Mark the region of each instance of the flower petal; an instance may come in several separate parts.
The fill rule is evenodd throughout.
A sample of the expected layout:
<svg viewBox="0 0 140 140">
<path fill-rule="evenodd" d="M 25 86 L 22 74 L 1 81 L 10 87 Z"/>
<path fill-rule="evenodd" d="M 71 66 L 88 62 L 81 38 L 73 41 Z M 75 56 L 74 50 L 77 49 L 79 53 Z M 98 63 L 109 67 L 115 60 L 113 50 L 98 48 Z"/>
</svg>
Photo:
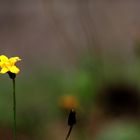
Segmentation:
<svg viewBox="0 0 140 140">
<path fill-rule="evenodd" d="M 8 61 L 8 57 L 7 57 L 4 55 L 0 55 L 0 61 Z"/>
<path fill-rule="evenodd" d="M 1 68 L 3 63 L 1 62 L 0 62 L 0 66 Z"/>
<path fill-rule="evenodd" d="M 0 73 L 4 74 L 8 72 L 9 70 L 8 69 L 4 67 L 4 68 L 1 69 Z"/>
<path fill-rule="evenodd" d="M 17 74 L 19 73 L 20 69 L 15 66 L 13 66 L 10 68 L 10 72 Z"/>
<path fill-rule="evenodd" d="M 9 59 L 12 63 L 13 60 L 14 62 L 17 61 L 15 62 L 22 60 L 18 57 L 12 57 Z"/>
<path fill-rule="evenodd" d="M 11 57 L 9 60 L 12 64 L 13 65 L 18 61 L 22 60 L 18 57 Z"/>
</svg>

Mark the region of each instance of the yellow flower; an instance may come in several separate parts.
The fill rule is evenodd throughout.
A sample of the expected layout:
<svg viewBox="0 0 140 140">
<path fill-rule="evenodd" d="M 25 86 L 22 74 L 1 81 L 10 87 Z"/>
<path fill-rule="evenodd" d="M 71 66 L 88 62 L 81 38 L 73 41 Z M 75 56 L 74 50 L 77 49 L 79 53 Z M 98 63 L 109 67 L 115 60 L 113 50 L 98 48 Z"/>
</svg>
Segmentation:
<svg viewBox="0 0 140 140">
<path fill-rule="evenodd" d="M 3 74 L 7 73 L 8 72 L 15 73 L 13 74 L 18 74 L 20 70 L 20 69 L 15 66 L 15 64 L 16 62 L 22 60 L 18 57 L 13 57 L 9 58 L 4 55 L 0 55 L 0 65 L 1 69 L 0 73 Z"/>
</svg>

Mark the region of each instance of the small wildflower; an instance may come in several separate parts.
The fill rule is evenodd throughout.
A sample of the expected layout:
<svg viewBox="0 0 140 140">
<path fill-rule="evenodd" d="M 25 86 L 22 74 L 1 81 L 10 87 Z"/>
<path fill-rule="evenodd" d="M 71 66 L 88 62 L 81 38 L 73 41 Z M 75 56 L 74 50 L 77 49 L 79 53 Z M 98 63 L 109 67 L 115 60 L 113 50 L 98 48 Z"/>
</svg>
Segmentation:
<svg viewBox="0 0 140 140">
<path fill-rule="evenodd" d="M 21 60 L 19 57 L 13 57 L 9 58 L 4 55 L 0 55 L 0 65 L 1 69 L 0 73 L 2 74 L 9 73 L 17 74 L 21 71 L 20 70 L 19 68 L 15 66 L 16 62 L 17 62 Z"/>
<path fill-rule="evenodd" d="M 20 70 L 19 68 L 15 66 L 16 62 L 20 61 L 21 59 L 18 57 L 14 57 L 8 58 L 8 57 L 4 55 L 0 55 L 0 68 L 1 68 L 0 72 L 1 74 L 5 74 L 6 73 L 10 75 L 8 76 L 12 79 L 13 85 L 13 123 L 14 121 L 13 130 L 13 140 L 17 140 L 16 129 L 16 99 L 15 86 L 16 84 L 15 83 L 16 73 L 17 75 L 20 71 Z"/>
</svg>

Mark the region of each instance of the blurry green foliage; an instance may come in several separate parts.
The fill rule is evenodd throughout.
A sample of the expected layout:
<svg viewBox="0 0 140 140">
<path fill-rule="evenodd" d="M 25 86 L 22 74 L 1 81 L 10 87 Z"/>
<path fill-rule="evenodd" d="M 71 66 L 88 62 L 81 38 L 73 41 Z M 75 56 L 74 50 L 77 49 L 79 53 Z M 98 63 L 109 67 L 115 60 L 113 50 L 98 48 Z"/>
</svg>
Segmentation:
<svg viewBox="0 0 140 140">
<path fill-rule="evenodd" d="M 121 123 L 116 123 L 116 124 L 114 123 L 111 125 L 108 124 L 107 128 L 103 129 L 102 134 L 101 132 L 97 139 L 98 140 L 139 140 L 140 138 L 139 128 L 137 124 L 120 122 Z"/>
</svg>

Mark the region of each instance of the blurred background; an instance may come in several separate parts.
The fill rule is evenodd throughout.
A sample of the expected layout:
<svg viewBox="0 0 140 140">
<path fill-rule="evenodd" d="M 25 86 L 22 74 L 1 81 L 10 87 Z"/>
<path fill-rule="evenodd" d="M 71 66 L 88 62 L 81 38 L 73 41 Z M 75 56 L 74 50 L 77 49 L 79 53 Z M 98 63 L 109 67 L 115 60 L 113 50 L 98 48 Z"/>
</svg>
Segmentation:
<svg viewBox="0 0 140 140">
<path fill-rule="evenodd" d="M 23 140 L 65 140 L 69 127 L 67 124 L 67 120 L 70 109 L 75 108 L 77 115 L 77 123 L 74 127 L 70 136 L 69 140 L 139 140 L 140 138 L 140 57 L 140 20 L 139 16 L 140 8 L 140 1 L 136 0 L 119 1 L 111 0 L 11 0 L 0 0 L 0 53 L 9 56 L 20 56 L 22 61 L 18 63 L 21 71 L 16 80 L 17 112 L 17 127 L 18 139 Z M 12 82 L 7 75 L 0 75 L 0 140 L 12 140 L 12 129 L 13 125 L 12 118 Z"/>
</svg>

